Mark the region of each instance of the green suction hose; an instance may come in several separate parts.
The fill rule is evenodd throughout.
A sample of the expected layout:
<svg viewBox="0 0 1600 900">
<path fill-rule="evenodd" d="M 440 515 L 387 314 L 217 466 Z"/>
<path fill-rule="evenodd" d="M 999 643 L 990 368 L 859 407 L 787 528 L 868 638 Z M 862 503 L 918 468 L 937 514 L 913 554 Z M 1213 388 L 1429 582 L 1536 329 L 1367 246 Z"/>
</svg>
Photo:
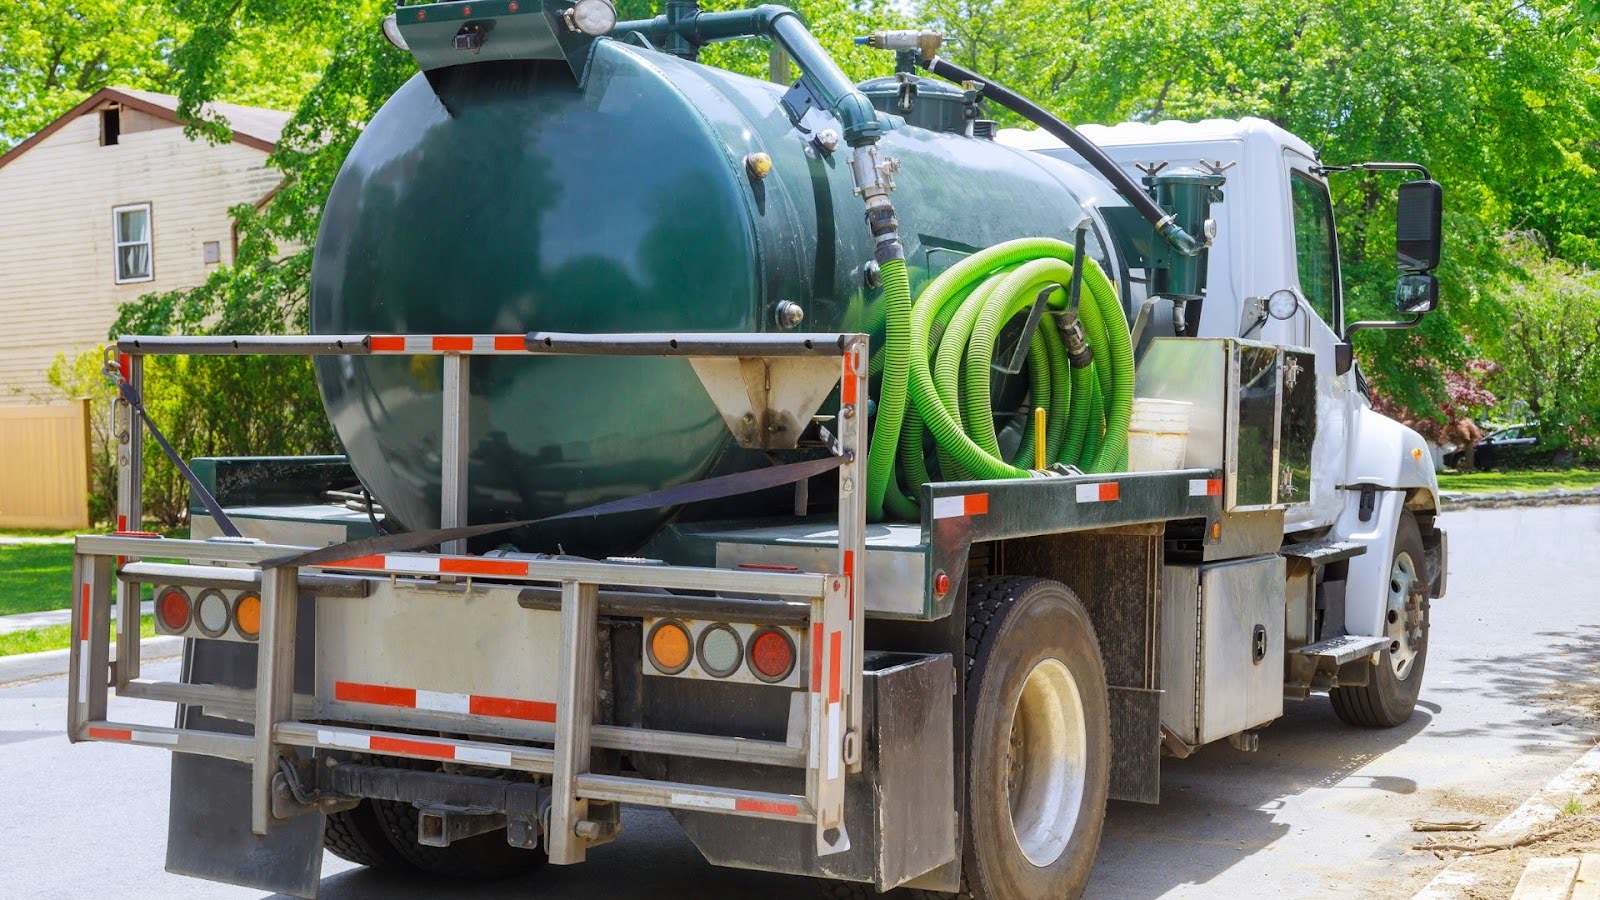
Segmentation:
<svg viewBox="0 0 1600 900">
<path fill-rule="evenodd" d="M 1043 291 L 1050 311 L 1028 339 L 1029 405 L 1046 409 L 1046 462 L 1069 464 L 1087 472 L 1111 472 L 1124 464 L 1133 390 L 1133 358 L 1128 326 L 1113 285 L 1092 259 L 1083 260 L 1081 308 L 1069 312 L 1063 286 L 1071 281 L 1075 259 L 1072 246 L 1054 239 L 1028 238 L 998 244 L 965 258 L 928 284 L 913 303 L 905 262 L 898 258 L 882 264 L 885 291 L 880 302 L 885 338 L 880 355 L 882 376 L 867 469 L 868 518 L 918 518 L 920 485 L 931 480 L 1026 478 L 1034 468 L 1030 420 L 1015 458 L 1003 459 L 991 406 L 991 368 L 998 335 L 1007 322 L 1028 311 Z M 1055 319 L 1076 316 L 1091 353 L 1070 353 Z M 931 432 L 938 476 L 930 470 L 924 443 Z"/>
</svg>

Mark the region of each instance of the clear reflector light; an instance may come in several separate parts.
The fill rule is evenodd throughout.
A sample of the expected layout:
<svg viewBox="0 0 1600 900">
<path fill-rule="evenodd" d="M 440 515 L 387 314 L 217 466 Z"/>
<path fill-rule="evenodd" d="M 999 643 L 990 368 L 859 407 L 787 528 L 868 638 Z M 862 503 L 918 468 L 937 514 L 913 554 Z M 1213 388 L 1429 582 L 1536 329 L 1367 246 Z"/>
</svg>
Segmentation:
<svg viewBox="0 0 1600 900">
<path fill-rule="evenodd" d="M 221 592 L 215 589 L 207 589 L 201 593 L 195 605 L 195 619 L 200 631 L 208 637 L 219 637 L 226 632 L 229 621 L 229 602 Z"/>
<path fill-rule="evenodd" d="M 699 637 L 698 655 L 701 667 L 709 674 L 718 677 L 725 677 L 737 670 L 743 659 L 743 651 L 742 642 L 737 632 L 726 624 L 719 623 L 708 626 Z"/>
</svg>

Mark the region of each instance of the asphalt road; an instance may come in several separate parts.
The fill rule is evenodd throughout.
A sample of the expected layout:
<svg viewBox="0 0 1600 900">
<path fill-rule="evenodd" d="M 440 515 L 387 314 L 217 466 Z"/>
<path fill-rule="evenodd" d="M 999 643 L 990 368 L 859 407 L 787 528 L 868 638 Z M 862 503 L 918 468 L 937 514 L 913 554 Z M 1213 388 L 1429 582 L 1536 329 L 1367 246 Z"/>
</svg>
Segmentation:
<svg viewBox="0 0 1600 900">
<path fill-rule="evenodd" d="M 1403 897 L 1420 887 L 1442 863 L 1409 849 L 1412 819 L 1469 813 L 1493 822 L 1571 762 L 1600 736 L 1595 719 L 1552 707 L 1545 695 L 1579 686 L 1600 687 L 1600 506 L 1458 512 L 1444 522 L 1451 535 L 1450 595 L 1433 606 L 1433 640 L 1420 709 L 1408 725 L 1390 732 L 1367 732 L 1343 727 L 1322 697 L 1290 706 L 1285 717 L 1263 733 L 1259 752 L 1247 755 L 1222 744 L 1165 764 L 1161 806 L 1113 804 L 1089 897 L 1134 900 L 1161 897 Z M 69 747 L 60 731 L 65 714 L 63 679 L 0 688 L 0 813 L 7 837 L 0 852 L 0 898 L 158 897 L 261 897 L 260 893 L 164 874 L 168 756 L 160 751 L 100 744 Z M 375 898 L 601 897 L 662 899 L 710 897 L 815 898 L 810 881 L 706 866 L 663 813 L 629 813 L 621 840 L 592 853 L 589 865 L 546 869 L 524 879 L 481 887 L 378 875 L 327 856 L 321 896 L 335 900 Z"/>
</svg>

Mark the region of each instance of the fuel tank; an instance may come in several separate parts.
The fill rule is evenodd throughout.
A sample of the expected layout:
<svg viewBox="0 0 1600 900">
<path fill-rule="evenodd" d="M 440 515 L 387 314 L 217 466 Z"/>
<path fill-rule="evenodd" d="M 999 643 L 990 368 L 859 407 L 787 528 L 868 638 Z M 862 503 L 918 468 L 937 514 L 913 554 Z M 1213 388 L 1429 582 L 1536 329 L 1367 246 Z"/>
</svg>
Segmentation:
<svg viewBox="0 0 1600 900">
<path fill-rule="evenodd" d="M 412 78 L 376 113 L 349 155 L 328 198 L 314 256 L 310 313 L 315 333 L 461 333 L 694 331 L 756 332 L 781 330 L 774 309 L 786 300 L 802 307 L 804 331 L 865 330 L 879 293 L 861 201 L 853 196 L 847 146 L 831 151 L 815 138 L 830 122 L 815 110 L 799 130 L 779 103 L 785 88 L 610 39 L 596 42 L 582 85 L 560 61 L 499 61 L 443 68 Z M 469 522 L 479 523 L 541 517 L 766 462 L 738 449 L 686 361 L 631 357 L 475 357 L 470 369 Z M 899 161 L 894 198 L 916 288 L 967 253 L 1016 236 L 1054 236 L 1067 240 L 1086 215 L 1095 226 L 1088 244 L 1109 272 L 1116 272 L 1099 215 L 1086 199 L 1104 190 L 1070 164 L 980 138 L 946 108 L 919 127 L 894 114 L 895 91 L 868 91 L 889 126 L 880 148 Z M 315 368 L 327 411 L 357 473 L 391 517 L 409 529 L 438 526 L 442 362 L 436 357 L 324 357 Z M 525 550 L 605 555 L 632 552 L 674 512 L 662 511 L 564 522 L 511 536 Z M 762 176 L 754 154 L 767 154 L 772 167 Z"/>
</svg>

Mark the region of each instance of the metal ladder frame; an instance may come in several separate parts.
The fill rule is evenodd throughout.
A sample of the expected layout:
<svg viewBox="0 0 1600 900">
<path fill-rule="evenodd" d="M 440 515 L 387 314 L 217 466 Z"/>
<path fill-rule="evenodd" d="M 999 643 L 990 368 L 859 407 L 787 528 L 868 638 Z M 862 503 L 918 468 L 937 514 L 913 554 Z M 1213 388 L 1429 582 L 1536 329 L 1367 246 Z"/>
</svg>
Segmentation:
<svg viewBox="0 0 1600 900">
<path fill-rule="evenodd" d="M 849 849 L 844 823 L 845 775 L 860 770 L 863 732 L 861 706 L 864 599 L 857 595 L 856 567 L 865 557 L 865 473 L 868 340 L 864 334 L 590 334 L 534 333 L 505 335 L 404 335 L 121 337 L 116 362 L 123 378 L 142 392 L 145 355 L 436 355 L 444 357 L 441 526 L 464 525 L 467 498 L 468 374 L 472 355 L 639 355 L 668 357 L 769 359 L 799 356 L 832 356 L 840 359 L 840 402 L 835 451 L 840 456 L 838 572 L 818 574 L 560 561 L 505 562 L 464 555 L 464 541 L 436 554 L 407 553 L 307 567 L 416 577 L 419 565 L 449 570 L 447 577 L 479 578 L 560 585 L 561 654 L 558 662 L 554 738 L 551 748 L 389 733 L 299 722 L 293 683 L 297 599 L 302 589 L 329 582 L 328 576 L 260 564 L 307 548 L 234 540 L 165 540 L 137 531 L 142 515 L 142 426 L 121 398 L 116 401 L 118 487 L 117 532 L 78 537 L 75 549 L 68 739 L 126 742 L 247 762 L 252 768 L 251 830 L 265 835 L 285 808 L 278 760 L 292 759 L 294 746 L 442 760 L 550 775 L 552 795 L 546 845 L 551 863 L 576 863 L 599 838 L 587 808 L 590 801 L 622 802 L 815 824 L 818 856 Z M 594 711 L 595 635 L 602 584 L 788 597 L 809 603 L 806 632 L 810 651 L 806 743 L 803 756 L 771 742 L 603 726 L 603 746 L 657 753 L 735 759 L 758 755 L 807 769 L 803 797 L 590 773 L 590 751 L 597 744 Z M 140 678 L 137 584 L 119 570 L 142 554 L 247 566 L 240 575 L 259 582 L 262 614 L 255 691 L 145 680 Z M 107 720 L 108 690 L 143 699 L 249 706 L 254 737 L 127 724 Z M 119 609 L 114 659 L 108 636 L 113 599 Z M 685 615 L 693 615 L 697 597 L 682 597 Z M 339 602 L 337 590 L 315 602 Z"/>
</svg>

